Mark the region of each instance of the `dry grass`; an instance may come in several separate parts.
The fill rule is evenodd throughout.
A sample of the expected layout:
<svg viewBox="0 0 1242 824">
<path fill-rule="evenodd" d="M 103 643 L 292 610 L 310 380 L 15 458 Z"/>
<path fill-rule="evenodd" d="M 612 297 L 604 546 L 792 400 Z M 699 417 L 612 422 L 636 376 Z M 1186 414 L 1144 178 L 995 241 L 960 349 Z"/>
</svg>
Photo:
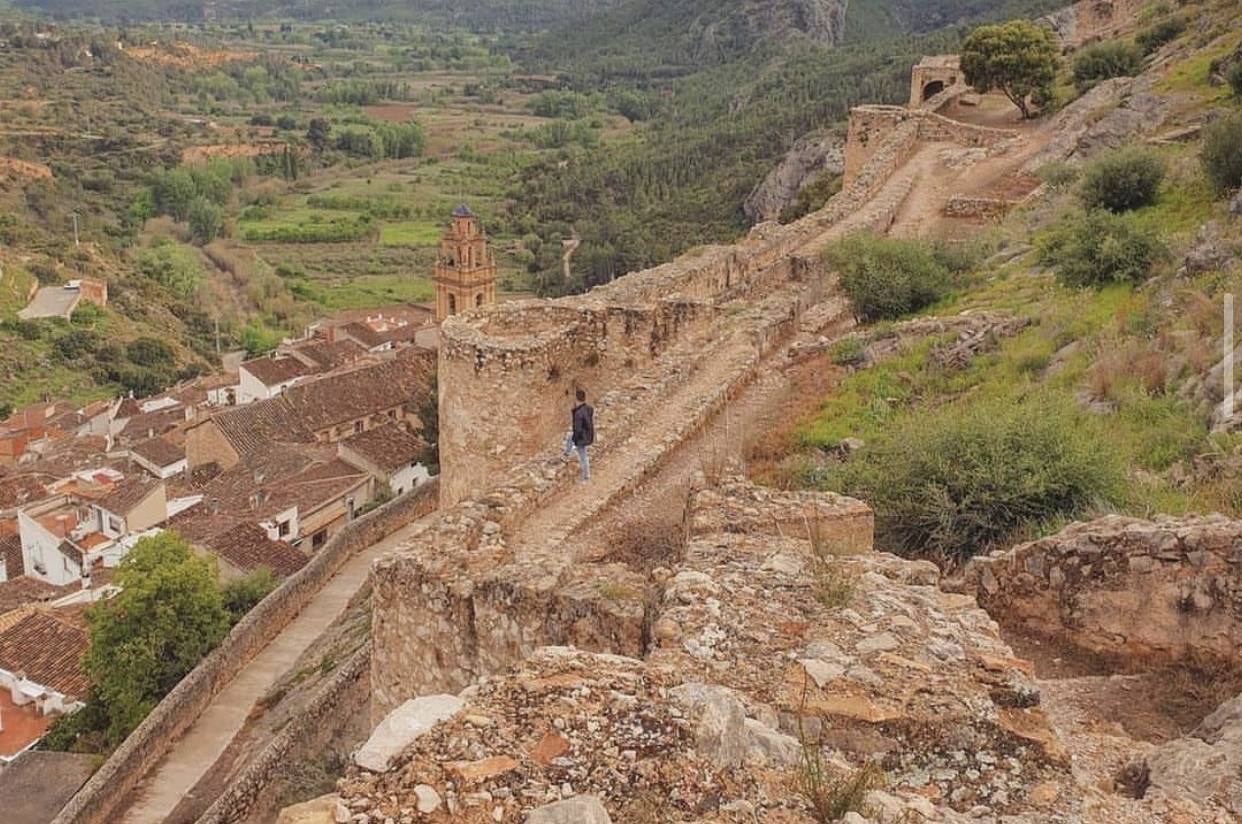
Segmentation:
<svg viewBox="0 0 1242 824">
<path fill-rule="evenodd" d="M 884 772 L 876 764 L 869 763 L 850 774 L 838 775 L 829 769 L 824 759 L 822 742 L 810 738 L 803 725 L 809 679 L 805 679 L 803 687 L 802 698 L 798 713 L 798 734 L 801 750 L 801 757 L 793 782 L 794 788 L 809 809 L 812 819 L 819 824 L 833 824 L 850 812 L 868 816 L 867 793 L 885 786 Z"/>
<path fill-rule="evenodd" d="M 812 559 L 813 590 L 816 598 L 824 607 L 832 609 L 846 607 L 856 591 L 856 574 L 842 563 L 843 559 L 856 553 L 855 548 L 844 545 L 828 537 L 819 521 L 805 517 L 806 534 L 811 547 Z"/>
</svg>

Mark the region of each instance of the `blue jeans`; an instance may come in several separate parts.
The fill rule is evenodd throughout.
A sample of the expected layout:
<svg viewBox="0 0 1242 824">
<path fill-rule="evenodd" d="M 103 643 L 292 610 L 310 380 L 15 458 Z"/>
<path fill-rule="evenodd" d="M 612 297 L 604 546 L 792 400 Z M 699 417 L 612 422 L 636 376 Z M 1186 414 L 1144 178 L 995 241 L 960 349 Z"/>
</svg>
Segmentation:
<svg viewBox="0 0 1242 824">
<path fill-rule="evenodd" d="M 564 450 L 564 457 L 569 457 L 571 450 L 576 450 L 580 468 L 580 479 L 583 483 L 590 479 L 590 467 L 587 446 L 583 445 L 575 445 L 573 439 L 573 435 L 571 432 L 566 440 Z"/>
</svg>

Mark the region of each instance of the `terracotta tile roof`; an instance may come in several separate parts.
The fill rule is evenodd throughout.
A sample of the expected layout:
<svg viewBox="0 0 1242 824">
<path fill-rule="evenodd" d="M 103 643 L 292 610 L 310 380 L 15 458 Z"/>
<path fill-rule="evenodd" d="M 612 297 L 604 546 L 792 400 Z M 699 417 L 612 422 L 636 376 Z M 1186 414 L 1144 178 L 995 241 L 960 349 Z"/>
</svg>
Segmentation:
<svg viewBox="0 0 1242 824">
<path fill-rule="evenodd" d="M 288 405 L 284 397 L 280 397 L 256 402 L 243 406 L 230 408 L 215 414 L 211 419 L 234 448 L 243 457 L 270 449 L 276 442 L 293 443 L 312 443 L 315 436 L 303 426 L 294 412 Z"/>
<path fill-rule="evenodd" d="M 389 343 L 409 342 L 413 341 L 420 327 L 414 324 L 395 325 L 381 331 L 377 330 L 363 322 L 354 321 L 340 326 L 340 332 L 359 342 L 369 348 L 374 348 Z"/>
<path fill-rule="evenodd" d="M 0 667 L 13 672 L 23 672 L 30 681 L 74 698 L 83 697 L 89 684 L 81 666 L 81 660 L 87 649 L 89 641 L 88 631 L 80 625 L 57 617 L 54 610 L 36 610 L 14 625 L 0 632 Z"/>
<path fill-rule="evenodd" d="M 44 475 L 26 474 L 14 475 L 0 479 L 0 509 L 8 509 L 34 502 L 40 500 L 48 495 L 43 482 L 53 480 Z"/>
<path fill-rule="evenodd" d="M 0 537 L 0 559 L 3 563 L 6 580 L 10 580 L 22 576 L 25 572 L 21 541 L 19 533 Z"/>
<path fill-rule="evenodd" d="M 101 466 L 107 463 L 107 439 L 102 436 L 80 436 L 55 442 L 42 456 L 28 467 L 30 473 L 42 473 L 60 479 L 68 476 L 79 470 Z"/>
<path fill-rule="evenodd" d="M 295 358 L 266 356 L 241 363 L 241 369 L 245 370 L 266 386 L 271 387 L 310 374 L 311 370 L 304 364 Z"/>
<path fill-rule="evenodd" d="M 279 577 L 286 577 L 296 572 L 306 564 L 308 558 L 287 543 L 270 539 L 262 528 L 256 524 L 247 522 L 238 525 L 205 541 L 201 544 L 237 568 L 247 572 L 266 567 Z"/>
<path fill-rule="evenodd" d="M 161 468 L 172 466 L 186 457 L 185 449 L 161 437 L 157 437 L 140 442 L 130 447 L 130 451 Z"/>
<path fill-rule="evenodd" d="M 435 367 L 435 359 L 423 353 L 410 352 L 378 364 L 323 377 L 313 382 L 293 387 L 285 393 L 285 400 L 296 412 L 304 427 L 313 432 L 415 402 L 428 390 L 431 375 Z"/>
<path fill-rule="evenodd" d="M 23 575 L 0 583 L 0 615 L 19 608 L 52 600 L 80 589 L 78 585 L 55 586 L 29 575 Z"/>
<path fill-rule="evenodd" d="M 347 438 L 342 445 L 355 453 L 374 466 L 385 471 L 392 471 L 408 465 L 416 459 L 425 446 L 423 440 L 399 423 L 390 423 Z"/>
<path fill-rule="evenodd" d="M 114 514 L 125 515 L 148 496 L 153 489 L 159 485 L 159 481 L 143 478 L 126 478 L 116 484 L 104 495 L 96 500 L 97 505 Z"/>
<path fill-rule="evenodd" d="M 186 411 L 184 407 L 178 406 L 135 415 L 128 420 L 118 435 L 118 439 L 128 442 L 135 442 L 163 435 L 176 429 L 186 423 Z"/>
<path fill-rule="evenodd" d="M 126 419 L 141 414 L 141 410 L 139 402 L 131 397 L 123 399 L 116 412 L 114 418 L 119 419 Z"/>
<path fill-rule="evenodd" d="M 295 357 L 308 361 L 321 371 L 332 370 L 353 362 L 367 355 L 367 350 L 353 340 L 321 341 L 317 340 L 295 347 L 290 353 Z"/>
<path fill-rule="evenodd" d="M 213 512 L 205 501 L 181 512 L 168 521 L 167 527 L 188 542 L 194 544 L 202 543 L 213 537 L 235 526 L 242 520 L 237 514 L 225 512 Z"/>
<path fill-rule="evenodd" d="M 315 433 L 355 419 L 367 417 L 395 407 L 409 406 L 420 400 L 428 391 L 436 360 L 430 353 L 407 351 L 401 355 L 379 363 L 326 375 L 312 381 L 292 387 L 277 397 L 218 412 L 211 418 L 240 455 L 244 457 L 269 450 L 277 443 L 314 443 Z"/>
</svg>

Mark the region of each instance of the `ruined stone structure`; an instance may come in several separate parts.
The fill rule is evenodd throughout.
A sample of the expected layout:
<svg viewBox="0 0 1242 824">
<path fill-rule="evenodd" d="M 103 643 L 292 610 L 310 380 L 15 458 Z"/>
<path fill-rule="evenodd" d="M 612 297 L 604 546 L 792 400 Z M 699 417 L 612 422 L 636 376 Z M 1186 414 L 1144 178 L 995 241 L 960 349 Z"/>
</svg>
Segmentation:
<svg viewBox="0 0 1242 824">
<path fill-rule="evenodd" d="M 912 70 L 911 84 L 910 109 L 917 109 L 933 98 L 963 82 L 959 55 L 937 55 L 924 57 Z"/>
<path fill-rule="evenodd" d="M 736 479 L 694 491 L 686 508 L 684 552 L 650 584 L 619 565 L 557 575 L 546 561 L 518 578 L 495 574 L 491 552 L 442 559 L 429 552 L 390 557 L 375 571 L 375 694 L 380 718 L 415 694 L 462 693 L 433 700 L 447 707 L 437 726 L 382 727 L 364 749 L 368 770 L 353 770 L 343 785 L 341 807 L 397 819 L 424 801 L 440 799 L 456 822 L 543 820 L 537 808 L 591 795 L 614 821 L 742 821 L 748 817 L 706 817 L 705 810 L 746 812 L 762 806 L 779 821 L 808 822 L 793 782 L 808 735 L 840 754 L 826 769 L 838 774 L 879 758 L 891 781 L 872 801 L 885 810 L 887 820 L 956 821 L 980 803 L 1004 813 L 1047 806 L 1057 792 L 1028 797 L 1027 788 L 1067 781 L 1066 761 L 1039 708 L 1038 690 L 973 599 L 939 591 L 935 566 L 871 551 L 871 511 L 858 501 L 829 494 L 775 492 Z M 653 802 L 663 813 L 644 819 L 641 810 Z M 391 753 L 378 763 L 368 754 Z"/>
<path fill-rule="evenodd" d="M 844 182 L 847 186 L 855 181 L 865 168 L 873 172 L 881 168 L 888 168 L 891 175 L 922 145 L 929 142 L 953 143 L 963 147 L 976 147 L 998 152 L 1005 151 L 1018 135 L 1010 130 L 970 125 L 936 114 L 934 109 L 957 92 L 942 91 L 932 103 L 920 109 L 877 105 L 860 106 L 851 110 L 845 151 Z"/>
<path fill-rule="evenodd" d="M 1231 662 L 1242 647 L 1242 582 L 1237 573 L 1242 560 L 1242 523 L 1218 515 L 1183 519 L 1163 518 L 1151 521 L 1115 516 L 1070 526 L 1057 535 L 972 559 L 958 588 L 976 595 L 980 603 L 1015 626 L 1093 653 L 1136 662 L 1173 663 L 1189 658 L 1201 661 Z"/>
<path fill-rule="evenodd" d="M 480 223 L 467 206 L 461 205 L 453 210 L 451 225 L 440 242 L 434 276 L 436 291 L 436 318 L 440 321 L 463 312 L 494 304 L 496 299 L 496 266 L 493 252 L 489 248 L 486 235 Z"/>
</svg>

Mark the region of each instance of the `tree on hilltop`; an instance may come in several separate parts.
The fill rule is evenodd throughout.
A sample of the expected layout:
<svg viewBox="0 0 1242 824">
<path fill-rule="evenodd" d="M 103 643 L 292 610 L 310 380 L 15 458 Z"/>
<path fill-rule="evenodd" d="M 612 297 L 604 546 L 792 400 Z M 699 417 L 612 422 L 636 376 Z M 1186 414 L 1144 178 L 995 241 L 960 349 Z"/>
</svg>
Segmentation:
<svg viewBox="0 0 1242 824">
<path fill-rule="evenodd" d="M 1032 118 L 1031 102 L 1039 103 L 1050 99 L 1059 63 L 1059 49 L 1052 31 L 1028 21 L 1013 21 L 1003 24 L 981 26 L 972 31 L 963 44 L 961 52 L 961 66 L 967 83 L 980 93 L 998 89 L 1019 108 L 1024 118 Z"/>
</svg>

